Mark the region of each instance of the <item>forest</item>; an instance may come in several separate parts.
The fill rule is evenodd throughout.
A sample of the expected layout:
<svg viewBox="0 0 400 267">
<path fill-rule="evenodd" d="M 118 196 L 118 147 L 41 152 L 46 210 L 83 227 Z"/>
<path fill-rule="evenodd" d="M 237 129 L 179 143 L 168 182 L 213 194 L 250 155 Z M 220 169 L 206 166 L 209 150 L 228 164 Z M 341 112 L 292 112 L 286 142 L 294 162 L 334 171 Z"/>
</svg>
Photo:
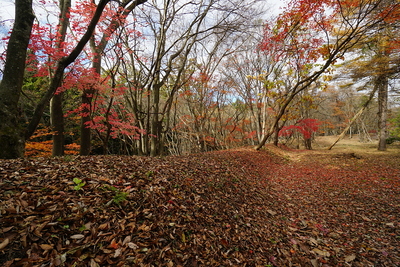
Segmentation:
<svg viewBox="0 0 400 267">
<path fill-rule="evenodd" d="M 0 266 L 9 267 L 51 266 L 92 267 L 108 266 L 169 267 L 197 266 L 302 267 L 400 267 L 400 181 L 399 34 L 400 2 L 391 0 L 292 0 L 288 1 L 234 0 L 16 0 L 2 1 L 0 15 Z M 12 6 L 16 11 L 11 18 L 6 11 Z"/>
<path fill-rule="evenodd" d="M 121 1 L 19 0 L 16 4 L 15 18 L 1 20 L 0 62 L 1 66 L 0 103 L 0 139 L 3 147 L 0 158 L 101 154 L 160 156 L 165 155 L 183 155 L 252 145 L 258 150 L 268 142 L 310 149 L 315 136 L 357 134 L 361 142 L 379 140 L 377 149 L 385 150 L 387 144 L 400 138 L 400 114 L 398 106 L 399 43 L 398 34 L 399 2 L 386 0 L 334 1 L 295 0 L 286 2 L 278 9 L 273 2 L 257 0 L 249 1 L 167 1 L 125 0 Z"/>
</svg>

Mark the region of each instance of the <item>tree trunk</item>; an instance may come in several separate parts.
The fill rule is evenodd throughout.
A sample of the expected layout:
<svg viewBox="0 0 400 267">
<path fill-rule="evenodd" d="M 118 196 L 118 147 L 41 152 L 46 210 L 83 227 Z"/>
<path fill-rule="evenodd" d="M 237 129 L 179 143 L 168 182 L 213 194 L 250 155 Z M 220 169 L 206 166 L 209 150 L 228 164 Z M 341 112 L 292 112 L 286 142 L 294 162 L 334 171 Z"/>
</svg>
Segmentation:
<svg viewBox="0 0 400 267">
<path fill-rule="evenodd" d="M 255 150 L 260 150 L 265 144 L 270 137 L 279 129 L 279 123 L 281 119 L 285 113 L 287 108 L 292 101 L 296 94 L 300 92 L 300 90 L 296 91 L 295 89 L 291 94 L 289 94 L 282 105 L 281 105 L 278 113 L 274 119 L 274 122 L 267 133 L 264 136 L 260 143 L 256 146 Z M 307 85 L 303 87 L 307 87 Z M 274 141 L 276 142 L 276 138 Z"/>
<path fill-rule="evenodd" d="M 161 132 L 160 127 L 163 126 L 159 124 L 159 113 L 160 91 L 161 85 L 162 84 L 158 83 L 153 86 L 153 100 L 151 112 L 152 119 L 151 122 L 151 133 L 150 156 L 155 156 L 159 155 L 159 146 L 160 146 L 159 142 L 161 141 L 161 136 L 158 134 Z"/>
<path fill-rule="evenodd" d="M 63 93 L 59 93 L 59 94 L 54 95 L 52 99 L 50 104 L 51 118 L 52 131 L 54 132 L 52 136 L 53 143 L 52 150 L 52 156 L 60 156 L 64 155 L 64 118 L 62 102 L 63 102 Z"/>
<path fill-rule="evenodd" d="M 34 17 L 32 6 L 32 0 L 16 0 L 15 5 L 15 20 L 13 28 L 7 48 L 7 52 L 6 61 L 3 74 L 3 78 L 0 84 L 0 116 L 1 120 L 0 127 L 0 143 L 2 147 L 0 151 L 0 158 L 16 158 L 24 156 L 24 152 L 25 140 L 22 128 L 19 119 L 19 112 L 18 105 L 23 83 L 26 58 L 27 48 L 29 43 Z"/>
<path fill-rule="evenodd" d="M 81 98 L 82 104 L 85 108 L 81 111 L 86 114 L 81 116 L 81 128 L 80 135 L 81 133 L 80 140 L 81 138 L 80 145 L 80 155 L 89 155 L 91 151 L 91 128 L 89 128 L 88 124 L 91 120 L 92 116 L 92 107 L 91 109 L 92 104 L 93 94 L 96 92 L 92 89 L 87 89 L 89 90 L 84 90 L 84 91 Z"/>
<path fill-rule="evenodd" d="M 388 89 L 389 83 L 388 79 L 389 73 L 389 63 L 390 61 L 389 56 L 390 54 L 389 49 L 387 46 L 388 36 L 384 36 L 382 40 L 379 40 L 380 44 L 378 56 L 379 57 L 378 66 L 378 75 L 375 81 L 375 86 L 378 87 L 378 139 L 379 137 L 378 146 L 378 151 L 386 151 L 387 146 L 386 142 L 387 136 L 388 138 L 387 123 L 388 97 Z"/>
<path fill-rule="evenodd" d="M 312 139 L 310 138 L 304 138 L 304 145 L 307 150 L 312 150 Z"/>
<path fill-rule="evenodd" d="M 279 130 L 277 129 L 275 129 L 274 135 L 274 139 L 273 144 L 276 146 L 278 146 L 279 142 Z"/>
<path fill-rule="evenodd" d="M 379 89 L 378 92 L 378 105 L 379 109 L 378 114 L 378 125 L 379 137 L 378 150 L 382 151 L 386 151 L 387 128 L 387 118 L 388 96 L 388 80 L 386 76 L 387 75 L 381 75 L 377 80 L 377 85 Z"/>
<path fill-rule="evenodd" d="M 63 102 L 63 93 L 59 93 L 54 95 L 51 101 L 50 106 L 51 123 L 53 132 L 52 138 L 53 142 L 52 149 L 52 156 L 60 156 L 64 155 L 64 125 Z M 71 6 L 71 0 L 60 0 L 59 3 L 60 12 L 58 28 L 59 38 L 57 42 L 57 48 L 62 50 L 62 45 L 65 40 L 66 36 L 67 29 L 69 24 L 69 10 Z"/>
</svg>

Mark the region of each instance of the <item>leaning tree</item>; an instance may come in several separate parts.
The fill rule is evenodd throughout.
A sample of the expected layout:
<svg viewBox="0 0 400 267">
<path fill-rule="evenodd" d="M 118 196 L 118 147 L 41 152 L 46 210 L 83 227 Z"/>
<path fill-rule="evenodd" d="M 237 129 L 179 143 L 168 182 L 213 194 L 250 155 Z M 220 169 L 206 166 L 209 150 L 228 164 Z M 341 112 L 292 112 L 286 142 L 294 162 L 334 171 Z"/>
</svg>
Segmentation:
<svg viewBox="0 0 400 267">
<path fill-rule="evenodd" d="M 269 138 L 283 127 L 282 118 L 295 97 L 315 82 L 339 60 L 343 60 L 344 56 L 358 43 L 364 41 L 370 33 L 375 31 L 383 25 L 397 21 L 399 15 L 400 3 L 396 1 L 379 0 L 357 1 L 344 1 L 336 0 L 308 1 L 292 0 L 287 8 L 277 19 L 274 24 L 268 24 L 265 29 L 265 36 L 262 47 L 266 53 L 272 50 L 277 60 L 286 60 L 293 70 L 297 72 L 297 76 L 289 87 L 270 128 L 265 130 L 265 134 L 256 149 L 261 149 Z"/>
</svg>

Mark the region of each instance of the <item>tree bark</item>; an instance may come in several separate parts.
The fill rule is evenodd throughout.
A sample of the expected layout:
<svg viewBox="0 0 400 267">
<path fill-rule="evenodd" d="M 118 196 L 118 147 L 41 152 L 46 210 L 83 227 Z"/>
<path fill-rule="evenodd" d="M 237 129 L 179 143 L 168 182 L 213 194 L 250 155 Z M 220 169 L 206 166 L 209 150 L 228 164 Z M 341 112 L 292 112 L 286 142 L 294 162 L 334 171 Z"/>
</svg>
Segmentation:
<svg viewBox="0 0 400 267">
<path fill-rule="evenodd" d="M 63 102 L 63 93 L 55 94 L 51 100 L 50 107 L 51 123 L 53 132 L 52 138 L 53 142 L 52 149 L 52 156 L 60 156 L 64 155 L 64 125 Z M 57 48 L 62 49 L 63 42 L 65 41 L 67 29 L 69 24 L 69 10 L 71 6 L 71 0 L 60 0 L 59 6 L 60 10 L 59 23 L 58 27 L 59 38 L 57 41 Z"/>
<path fill-rule="evenodd" d="M 378 68 L 378 75 L 375 81 L 375 86 L 378 87 L 378 151 L 386 151 L 387 147 L 386 140 L 388 136 L 387 124 L 388 98 L 388 93 L 389 81 L 388 81 L 390 73 L 389 65 L 390 59 L 390 50 L 387 45 L 390 34 L 388 34 L 379 40 L 379 51 L 378 56 L 379 58 L 377 66 Z M 385 33 L 387 30 L 385 28 Z"/>
<path fill-rule="evenodd" d="M 53 142 L 52 149 L 52 156 L 60 156 L 64 155 L 64 123 L 63 104 L 62 106 L 63 100 L 63 93 L 59 93 L 54 95 L 52 99 L 50 104 L 51 120 L 52 129 L 53 133 L 52 138 Z"/>
<path fill-rule="evenodd" d="M 0 143 L 2 147 L 0 151 L 0 159 L 24 157 L 25 138 L 24 140 L 23 127 L 20 122 L 20 117 L 18 105 L 23 83 L 26 58 L 27 48 L 29 43 L 34 17 L 32 6 L 32 0 L 16 0 L 15 5 L 15 20 L 13 28 L 7 48 L 7 52 L 6 61 L 3 74 L 3 78 L 0 84 L 0 116 L 1 120 L 0 127 Z"/>
<path fill-rule="evenodd" d="M 151 141 L 150 148 L 150 156 L 154 157 L 158 155 L 159 155 L 159 148 L 161 139 L 160 135 L 161 131 L 160 127 L 162 126 L 159 122 L 159 113 L 160 91 L 161 85 L 162 84 L 158 83 L 153 86 L 153 100 L 151 112 L 152 117 L 151 122 L 151 136 L 150 143 Z"/>
<path fill-rule="evenodd" d="M 312 150 L 312 139 L 310 138 L 304 138 L 304 145 L 307 150 Z"/>
<path fill-rule="evenodd" d="M 256 146 L 255 150 L 260 150 L 266 143 L 269 138 L 275 133 L 278 128 L 279 130 L 279 123 L 281 119 L 285 113 L 287 108 L 292 101 L 296 94 L 303 90 L 304 89 L 296 90 L 296 87 L 294 87 L 294 90 L 289 94 L 284 102 L 280 107 L 279 111 L 274 120 L 274 122 L 267 133 L 264 136 L 260 143 Z M 305 89 L 311 82 L 308 83 L 301 88 Z M 300 84 L 299 82 L 298 85 Z"/>
<path fill-rule="evenodd" d="M 80 155 L 89 155 L 91 151 L 91 142 L 92 136 L 91 129 L 88 125 L 92 118 L 92 104 L 93 96 L 95 93 L 95 88 L 90 88 L 84 90 L 81 97 L 82 105 L 84 108 L 81 112 L 86 114 L 81 116 L 80 141 L 81 139 L 80 146 Z M 92 66 L 99 78 L 100 77 L 101 69 L 101 62 L 102 56 L 99 52 L 97 48 L 92 46 L 91 48 L 94 55 Z"/>
<path fill-rule="evenodd" d="M 378 110 L 379 108 L 378 115 L 378 125 L 379 135 L 378 150 L 381 151 L 386 151 L 387 147 L 386 143 L 387 135 L 387 119 L 388 97 L 388 80 L 387 76 L 384 74 L 378 78 L 376 82 L 379 89 L 378 92 Z"/>
</svg>

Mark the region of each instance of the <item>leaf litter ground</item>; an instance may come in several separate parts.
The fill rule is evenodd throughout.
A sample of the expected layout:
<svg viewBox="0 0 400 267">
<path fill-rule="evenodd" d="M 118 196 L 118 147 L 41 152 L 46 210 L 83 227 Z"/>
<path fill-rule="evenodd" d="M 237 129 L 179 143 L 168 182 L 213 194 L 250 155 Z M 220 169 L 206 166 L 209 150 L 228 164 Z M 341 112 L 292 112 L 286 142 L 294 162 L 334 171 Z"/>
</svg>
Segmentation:
<svg viewBox="0 0 400 267">
<path fill-rule="evenodd" d="M 270 148 L 259 152 L 246 148 L 178 157 L 153 158 L 118 156 L 102 156 L 0 160 L 0 266 L 258 266 L 400 266 L 400 174 L 399 153 L 365 155 L 294 151 Z"/>
</svg>

